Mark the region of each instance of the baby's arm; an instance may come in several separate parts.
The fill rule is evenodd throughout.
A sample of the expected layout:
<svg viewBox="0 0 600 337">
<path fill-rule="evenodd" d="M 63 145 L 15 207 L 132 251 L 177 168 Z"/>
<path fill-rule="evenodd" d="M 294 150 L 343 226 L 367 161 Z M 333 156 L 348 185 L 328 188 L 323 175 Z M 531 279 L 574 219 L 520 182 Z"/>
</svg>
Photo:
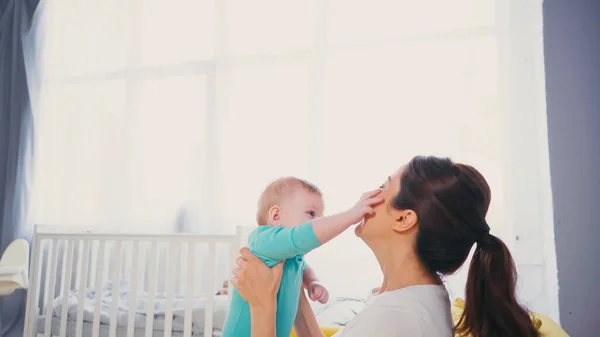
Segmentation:
<svg viewBox="0 0 600 337">
<path fill-rule="evenodd" d="M 303 270 L 303 286 L 307 289 L 309 297 L 312 301 L 317 301 L 324 304 L 328 302 L 329 296 L 328 290 L 320 283 L 316 273 L 312 267 L 308 266 Z"/>
<path fill-rule="evenodd" d="M 342 233 L 346 229 L 356 222 L 347 211 L 335 215 L 314 220 L 295 227 L 288 228 L 280 227 L 262 226 L 255 230 L 251 236 L 249 242 L 249 248 L 254 254 L 262 259 L 270 266 L 272 266 L 283 260 L 299 255 L 304 255 Z"/>
<path fill-rule="evenodd" d="M 308 222 L 299 226 L 290 228 L 265 226 L 258 227 L 250 236 L 248 247 L 253 254 L 260 258 L 270 267 L 274 266 L 281 261 L 295 256 L 305 254 L 318 247 L 320 243 L 316 237 L 311 223 Z"/>
<path fill-rule="evenodd" d="M 309 285 L 314 282 L 318 282 L 319 280 L 317 276 L 316 272 L 312 267 L 308 266 L 304 269 L 303 274 L 303 284 L 306 289 Z"/>
<path fill-rule="evenodd" d="M 307 299 L 304 293 L 300 292 L 299 303 L 297 314 L 294 323 L 294 329 L 297 337 L 324 337 L 324 335 L 320 328 L 310 304 Z"/>
<path fill-rule="evenodd" d="M 378 189 L 365 194 L 361 200 L 353 207 L 347 211 L 330 216 L 317 219 L 305 223 L 299 226 L 288 228 L 281 227 L 261 226 L 252 233 L 249 242 L 249 249 L 257 256 L 262 259 L 271 267 L 283 260 L 299 255 L 303 255 L 308 253 L 321 245 L 326 243 L 339 235 L 352 225 L 357 223 L 363 219 L 366 214 L 371 214 L 373 210 L 372 206 L 384 200 L 379 194 L 380 190 Z"/>
</svg>

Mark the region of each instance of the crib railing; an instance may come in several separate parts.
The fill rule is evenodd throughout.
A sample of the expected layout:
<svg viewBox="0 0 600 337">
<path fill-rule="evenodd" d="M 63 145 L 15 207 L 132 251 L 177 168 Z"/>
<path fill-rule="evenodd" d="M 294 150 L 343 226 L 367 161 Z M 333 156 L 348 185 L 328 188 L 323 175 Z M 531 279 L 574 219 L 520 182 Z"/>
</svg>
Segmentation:
<svg viewBox="0 0 600 337">
<path fill-rule="evenodd" d="M 239 227 L 236 235 L 131 234 L 86 232 L 59 232 L 52 228 L 37 226 L 33 238 L 30 277 L 30 288 L 28 293 L 24 337 L 36 336 L 38 330 L 37 323 L 38 317 L 44 317 L 44 337 L 52 336 L 52 324 L 56 302 L 61 301 L 59 336 L 66 337 L 69 300 L 71 294 L 78 294 L 75 335 L 83 336 L 85 290 L 92 290 L 96 293 L 93 318 L 92 337 L 99 337 L 102 293 L 109 284 L 111 289 L 109 336 L 116 337 L 117 319 L 123 286 L 128 288 L 126 304 L 129 308 L 126 337 L 134 337 L 136 309 L 140 292 L 147 293 L 145 313 L 145 337 L 151 337 L 153 333 L 156 294 L 160 293 L 165 296 L 164 319 L 164 337 L 171 337 L 173 318 L 173 302 L 176 294 L 184 296 L 185 305 L 183 337 L 192 337 L 192 308 L 194 296 L 204 295 L 204 336 L 213 336 L 213 314 L 215 302 L 215 294 L 224 279 L 228 279 L 240 246 L 245 243 L 247 230 Z M 223 272 L 219 275 L 218 266 Z"/>
</svg>

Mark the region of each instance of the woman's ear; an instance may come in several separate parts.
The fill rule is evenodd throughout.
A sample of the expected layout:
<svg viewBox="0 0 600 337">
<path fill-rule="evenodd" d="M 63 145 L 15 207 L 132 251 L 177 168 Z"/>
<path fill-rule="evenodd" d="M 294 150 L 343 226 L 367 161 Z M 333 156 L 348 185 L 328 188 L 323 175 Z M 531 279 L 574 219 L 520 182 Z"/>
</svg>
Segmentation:
<svg viewBox="0 0 600 337">
<path fill-rule="evenodd" d="M 272 206 L 269 210 L 268 214 L 269 220 L 271 223 L 271 225 L 276 225 L 279 220 L 280 220 L 280 216 L 281 210 L 279 206 Z"/>
<path fill-rule="evenodd" d="M 412 210 L 403 210 L 394 212 L 395 218 L 393 225 L 393 230 L 400 233 L 410 230 L 416 226 L 418 222 L 417 214 Z"/>
</svg>

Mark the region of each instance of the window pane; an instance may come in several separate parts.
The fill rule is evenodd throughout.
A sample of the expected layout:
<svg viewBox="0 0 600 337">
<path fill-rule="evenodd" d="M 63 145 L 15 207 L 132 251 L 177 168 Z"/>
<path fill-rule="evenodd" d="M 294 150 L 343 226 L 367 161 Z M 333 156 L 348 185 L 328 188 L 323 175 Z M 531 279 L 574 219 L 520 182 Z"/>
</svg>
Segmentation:
<svg viewBox="0 0 600 337">
<path fill-rule="evenodd" d="M 251 226 L 255 224 L 256 202 L 261 191 L 272 180 L 284 175 L 293 175 L 310 179 L 311 151 L 311 134 L 310 120 L 308 115 L 310 104 L 308 92 L 308 66 L 304 63 L 286 63 L 265 67 L 257 67 L 237 69 L 231 75 L 231 86 L 228 97 L 229 107 L 227 113 L 219 116 L 219 142 L 221 210 L 220 214 L 224 222 L 230 226 L 241 225 Z M 231 211 L 231 205 L 235 205 L 235 211 Z"/>
<path fill-rule="evenodd" d="M 131 145 L 129 149 L 130 179 L 128 183 L 129 197 L 128 216 L 140 230 L 152 225 L 157 230 L 171 230 L 179 211 L 193 201 L 201 198 L 200 184 L 203 178 L 204 164 L 205 128 L 205 104 L 206 83 L 205 74 L 195 76 L 177 76 L 147 80 L 141 83 L 136 109 L 129 122 Z"/>
<path fill-rule="evenodd" d="M 313 1 L 289 1 L 283 2 L 259 0 L 257 1 L 229 1 L 227 11 L 227 29 L 228 33 L 227 37 L 229 52 L 235 55 L 260 54 L 286 51 L 311 47 L 314 28 L 314 16 Z"/>
<path fill-rule="evenodd" d="M 32 214 L 35 223 L 70 225 L 98 224 L 104 222 L 114 220 L 111 210 L 113 193 L 117 183 L 115 177 L 121 174 L 123 153 L 122 149 L 125 96 L 125 83 L 121 80 L 113 80 L 93 83 L 47 87 L 41 101 L 41 112 L 36 129 L 40 132 L 36 138 L 36 169 L 34 177 L 34 189 L 32 205 Z"/>
<path fill-rule="evenodd" d="M 346 42 L 369 41 L 395 37 L 410 36 L 439 32 L 455 29 L 485 26 L 492 26 L 494 22 L 494 0 L 458 0 L 454 1 L 436 0 L 423 0 L 419 1 L 405 0 L 378 0 L 366 2 L 358 0 L 332 0 L 329 10 L 330 30 L 330 39 L 332 43 Z"/>
<path fill-rule="evenodd" d="M 214 32 L 215 22 L 214 1 L 181 0 L 175 3 L 162 0 L 143 1 L 142 15 L 141 40 L 141 60 L 143 65 L 157 65 L 191 61 L 206 60 L 212 58 L 214 46 Z"/>
<path fill-rule="evenodd" d="M 182 76 L 144 81 L 136 88 L 127 87 L 124 80 L 104 81 L 60 87 L 49 87 L 44 96 L 40 118 L 40 134 L 37 141 L 35 187 L 33 213 L 37 222 L 108 227 L 114 230 L 141 231 L 173 231 L 178 212 L 200 197 L 200 183 L 203 175 L 205 96 L 206 88 L 204 76 Z M 125 224 L 129 227 L 118 227 Z"/>
<path fill-rule="evenodd" d="M 44 69 L 50 77 L 63 76 L 74 77 L 124 69 L 126 65 L 130 30 L 129 23 L 130 9 L 127 1 L 117 0 L 95 1 L 85 1 L 63 0 L 48 2 L 48 7 L 44 9 L 47 25 L 43 55 L 43 63 Z"/>
</svg>

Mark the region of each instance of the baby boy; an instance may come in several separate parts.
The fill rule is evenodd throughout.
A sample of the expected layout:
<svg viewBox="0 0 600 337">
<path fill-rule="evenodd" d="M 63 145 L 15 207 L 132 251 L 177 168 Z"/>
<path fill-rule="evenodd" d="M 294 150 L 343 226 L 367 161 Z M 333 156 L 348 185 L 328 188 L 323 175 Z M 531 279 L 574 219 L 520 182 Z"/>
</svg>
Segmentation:
<svg viewBox="0 0 600 337">
<path fill-rule="evenodd" d="M 276 324 L 277 336 L 289 336 L 295 319 L 302 287 L 306 288 L 311 299 L 325 304 L 329 296 L 328 292 L 319 282 L 313 269 L 307 265 L 303 258 L 305 254 L 321 245 L 315 234 L 311 223 L 313 219 L 322 217 L 324 206 L 322 195 L 319 189 L 309 182 L 293 177 L 286 177 L 277 180 L 268 185 L 260 197 L 258 202 L 257 221 L 260 226 L 249 235 L 248 247 L 256 256 L 260 258 L 270 267 L 284 261 L 283 273 L 280 288 L 277 297 L 277 305 Z M 222 334 L 223 337 L 250 337 L 250 313 L 248 303 L 243 300 L 237 291 L 233 289 L 230 308 Z"/>
</svg>

